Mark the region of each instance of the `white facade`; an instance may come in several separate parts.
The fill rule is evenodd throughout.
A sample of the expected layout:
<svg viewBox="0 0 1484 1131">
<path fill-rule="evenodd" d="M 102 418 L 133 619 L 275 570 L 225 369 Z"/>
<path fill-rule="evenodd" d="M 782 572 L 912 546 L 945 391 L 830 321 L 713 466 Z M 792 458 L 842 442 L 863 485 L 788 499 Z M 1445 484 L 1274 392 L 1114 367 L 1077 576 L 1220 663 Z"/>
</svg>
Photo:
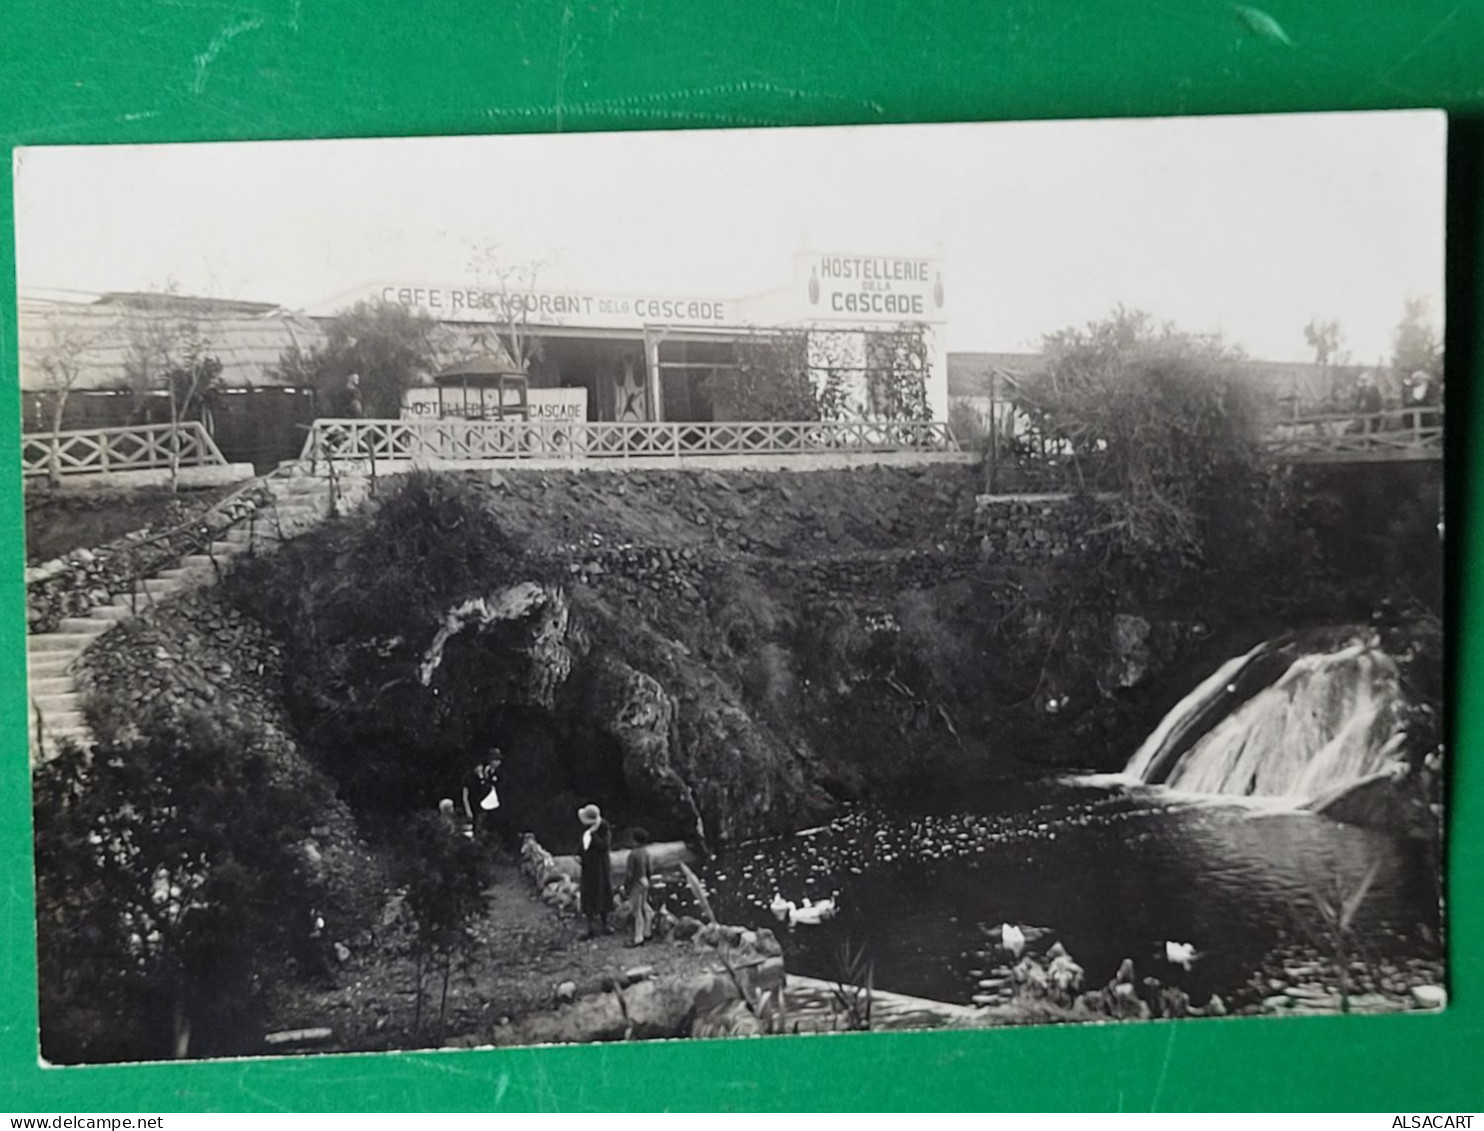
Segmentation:
<svg viewBox="0 0 1484 1131">
<path fill-rule="evenodd" d="M 860 416 L 873 415 L 867 377 L 899 341 L 921 335 L 922 348 L 909 362 L 921 371 L 928 418 L 946 421 L 948 409 L 944 264 L 937 257 L 809 253 L 796 255 L 790 283 L 760 294 L 740 297 L 606 294 L 568 287 L 492 288 L 387 282 L 368 285 L 316 306 L 306 313 L 321 319 L 363 300 L 393 302 L 466 330 L 511 328 L 540 341 L 555 383 L 587 387 L 596 419 L 702 419 L 718 409 L 696 393 L 700 375 L 727 368 L 727 345 L 782 331 L 807 333 L 810 368 L 858 383 L 849 410 Z"/>
</svg>

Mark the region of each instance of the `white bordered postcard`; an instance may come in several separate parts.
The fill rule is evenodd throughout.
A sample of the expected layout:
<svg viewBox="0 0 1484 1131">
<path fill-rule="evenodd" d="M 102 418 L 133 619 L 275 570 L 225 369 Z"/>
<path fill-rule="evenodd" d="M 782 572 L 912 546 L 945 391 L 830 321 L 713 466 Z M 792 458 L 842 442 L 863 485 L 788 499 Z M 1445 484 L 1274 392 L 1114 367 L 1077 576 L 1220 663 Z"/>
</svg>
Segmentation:
<svg viewBox="0 0 1484 1131">
<path fill-rule="evenodd" d="M 1409 113 L 20 149 L 15 164 L 41 1058 L 51 1064 L 1014 1026 L 1432 1011 L 1447 1005 L 1443 891 L 1444 116 Z"/>
</svg>

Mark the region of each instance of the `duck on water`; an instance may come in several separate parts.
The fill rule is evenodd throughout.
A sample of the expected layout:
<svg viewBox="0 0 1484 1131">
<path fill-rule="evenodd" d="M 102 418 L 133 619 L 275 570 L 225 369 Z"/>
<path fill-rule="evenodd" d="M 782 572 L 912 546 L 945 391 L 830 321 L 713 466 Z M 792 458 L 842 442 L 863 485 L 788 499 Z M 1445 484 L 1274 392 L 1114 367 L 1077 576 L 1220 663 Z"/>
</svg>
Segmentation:
<svg viewBox="0 0 1484 1131">
<path fill-rule="evenodd" d="M 1004 779 L 977 796 L 957 795 L 904 812 L 861 807 L 804 836 L 724 850 L 705 866 L 718 903 L 737 917 L 765 910 L 793 928 L 785 938 L 790 971 L 828 979 L 842 945 L 868 948 L 878 986 L 951 1003 L 986 998 L 983 981 L 1004 984 L 1015 961 L 1042 952 L 1038 931 L 1045 930 L 1100 984 L 1139 955 L 1196 1001 L 1218 994 L 1235 1008 L 1257 1011 L 1287 987 L 1322 981 L 1325 957 L 1296 923 L 1312 917 L 1316 890 L 1355 884 L 1374 866 L 1377 875 L 1354 919 L 1355 940 L 1371 969 L 1366 984 L 1393 1001 L 1413 1001 L 1410 989 L 1442 980 L 1442 953 L 1438 844 L 1322 818 L 1306 808 L 1362 780 L 1399 774 L 1403 710 L 1398 664 L 1368 634 L 1336 630 L 1317 640 L 1295 638 L 1260 646 L 1223 664 L 1176 705 L 1115 778 L 1071 779 L 1040 774 Z M 834 913 L 808 915 L 807 908 L 827 901 Z M 803 892 L 797 903 L 779 892 Z"/>
</svg>

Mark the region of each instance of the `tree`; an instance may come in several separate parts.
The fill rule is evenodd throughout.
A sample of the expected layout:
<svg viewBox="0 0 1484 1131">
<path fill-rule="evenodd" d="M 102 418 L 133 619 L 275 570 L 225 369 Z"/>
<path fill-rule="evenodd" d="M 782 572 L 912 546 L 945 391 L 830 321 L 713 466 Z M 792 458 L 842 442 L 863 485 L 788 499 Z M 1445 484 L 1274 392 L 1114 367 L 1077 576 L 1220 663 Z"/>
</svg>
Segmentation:
<svg viewBox="0 0 1484 1131">
<path fill-rule="evenodd" d="M 1404 314 L 1393 335 L 1393 348 L 1392 365 L 1405 376 L 1421 371 L 1436 379 L 1441 379 L 1443 367 L 1443 349 L 1439 334 L 1432 321 L 1429 300 L 1425 297 L 1414 297 L 1406 299 Z"/>
<path fill-rule="evenodd" d="M 34 780 L 42 1050 L 54 1060 L 187 1056 L 204 1027 L 208 1052 L 241 1051 L 260 982 L 274 960 L 293 950 L 311 909 L 323 898 L 302 869 L 298 844 L 324 799 L 281 774 L 251 734 L 203 712 L 170 715 L 161 710 L 123 732 L 108 727 L 91 755 L 72 747 L 39 769 Z"/>
<path fill-rule="evenodd" d="M 496 315 L 495 329 L 486 332 L 489 336 L 485 343 L 494 352 L 503 352 L 517 369 L 528 373 L 532 361 L 540 358 L 542 349 L 540 337 L 530 331 L 530 317 L 535 293 L 546 262 L 515 256 L 495 242 L 489 242 L 474 257 L 471 267 L 486 294 L 490 309 Z"/>
<path fill-rule="evenodd" d="M 402 845 L 397 854 L 396 878 L 404 890 L 405 905 L 412 916 L 414 927 L 413 946 L 416 968 L 414 1031 L 422 1029 L 426 976 L 430 971 L 442 976 L 439 1005 L 439 1041 L 443 1034 L 450 977 L 454 960 L 468 955 L 476 941 L 470 927 L 486 908 L 485 890 L 489 880 L 487 858 L 479 846 L 458 829 L 449 827 L 437 814 L 424 811 L 414 814 L 408 822 Z"/>
<path fill-rule="evenodd" d="M 171 492 L 178 489 L 180 450 L 180 426 L 190 415 L 204 407 L 219 387 L 222 370 L 220 360 L 210 354 L 208 340 L 185 301 L 177 299 L 171 286 L 137 306 L 127 324 L 126 380 L 138 395 L 147 396 L 163 390 L 166 395 L 170 427 L 168 451 Z"/>
<path fill-rule="evenodd" d="M 1069 459 L 1084 491 L 1108 493 L 1107 549 L 1142 556 L 1153 552 L 1190 565 L 1205 553 L 1205 524 L 1212 511 L 1227 504 L 1231 485 L 1248 481 L 1261 462 L 1260 420 L 1256 395 L 1235 366 L 1242 356 L 1216 336 L 1184 333 L 1141 312 L 1119 307 L 1105 320 L 1047 335 L 1044 344 L 1046 366 L 1043 381 L 1023 396 L 1036 424 Z"/>
<path fill-rule="evenodd" d="M 340 401 L 349 374 L 359 374 L 366 414 L 373 417 L 393 419 L 399 418 L 404 394 L 437 364 L 432 334 L 438 324 L 427 314 L 385 301 L 362 301 L 333 315 L 326 327 L 327 342 L 321 347 L 291 347 L 281 355 L 276 367 L 278 375 L 295 384 L 314 387 L 322 415 L 337 416 L 344 413 Z"/>
<path fill-rule="evenodd" d="M 1343 335 L 1337 320 L 1322 320 L 1315 316 L 1304 328 L 1305 341 L 1315 353 L 1315 364 L 1322 367 L 1334 363 L 1341 363 L 1343 359 L 1342 343 Z"/>
<path fill-rule="evenodd" d="M 86 331 L 77 323 L 69 321 L 61 311 L 53 311 L 39 317 L 42 329 L 33 357 L 34 364 L 44 377 L 42 399 L 48 429 L 53 441 L 53 457 L 48 464 L 48 479 L 54 486 L 60 481 L 60 463 L 56 456 L 68 400 L 82 374 L 84 355 L 97 344 L 98 335 Z"/>
</svg>

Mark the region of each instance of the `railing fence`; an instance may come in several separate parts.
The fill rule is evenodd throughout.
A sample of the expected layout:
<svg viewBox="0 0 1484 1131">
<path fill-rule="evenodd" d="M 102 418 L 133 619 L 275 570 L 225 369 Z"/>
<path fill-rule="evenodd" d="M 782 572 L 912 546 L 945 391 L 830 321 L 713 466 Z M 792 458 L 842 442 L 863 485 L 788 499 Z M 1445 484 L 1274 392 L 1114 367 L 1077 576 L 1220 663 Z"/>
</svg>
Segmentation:
<svg viewBox="0 0 1484 1131">
<path fill-rule="evenodd" d="M 781 455 L 838 452 L 947 451 L 959 450 L 946 422 L 890 421 L 800 422 L 603 422 L 599 423 L 432 420 L 383 420 L 319 419 L 311 427 L 300 459 L 315 464 L 322 460 L 439 461 L 549 459 L 623 459 L 655 457 Z"/>
<path fill-rule="evenodd" d="M 176 467 L 219 466 L 227 462 L 203 424 L 198 421 L 186 421 L 177 425 L 163 424 L 26 434 L 22 438 L 23 475 L 27 478 L 52 475 L 67 476 L 170 468 L 173 459 Z"/>
</svg>

